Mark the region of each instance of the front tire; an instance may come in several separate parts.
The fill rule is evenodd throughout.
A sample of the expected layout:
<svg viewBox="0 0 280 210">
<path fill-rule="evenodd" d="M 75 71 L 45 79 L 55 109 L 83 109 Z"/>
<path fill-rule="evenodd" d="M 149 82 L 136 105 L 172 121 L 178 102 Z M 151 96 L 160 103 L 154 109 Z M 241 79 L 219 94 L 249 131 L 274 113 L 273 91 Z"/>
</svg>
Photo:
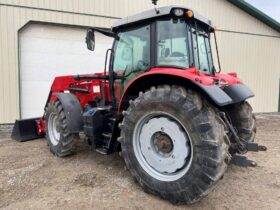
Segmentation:
<svg viewBox="0 0 280 210">
<path fill-rule="evenodd" d="M 183 87 L 165 85 L 157 88 L 154 87 L 134 100 L 130 102 L 130 106 L 124 114 L 124 118 L 121 126 L 121 136 L 119 139 L 122 149 L 121 153 L 129 170 L 145 191 L 157 195 L 174 203 L 193 203 L 205 196 L 215 187 L 218 181 L 223 175 L 227 167 L 228 157 L 228 140 L 224 130 L 224 126 L 220 118 L 216 115 L 214 110 L 208 102 L 204 100 L 195 92 L 191 90 L 186 91 Z"/>
<path fill-rule="evenodd" d="M 61 157 L 67 156 L 73 154 L 75 146 L 75 141 L 78 137 L 78 134 L 71 134 L 68 130 L 68 128 L 65 114 L 62 106 L 59 100 L 55 101 L 52 101 L 48 104 L 45 117 L 46 133 L 46 137 L 50 151 L 55 155 Z"/>
</svg>

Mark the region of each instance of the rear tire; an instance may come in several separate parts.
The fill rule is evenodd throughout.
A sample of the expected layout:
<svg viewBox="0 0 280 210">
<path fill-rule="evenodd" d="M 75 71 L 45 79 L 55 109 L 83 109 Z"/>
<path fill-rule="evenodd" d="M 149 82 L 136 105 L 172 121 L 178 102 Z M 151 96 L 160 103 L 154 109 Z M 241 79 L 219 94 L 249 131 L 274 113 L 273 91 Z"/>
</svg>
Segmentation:
<svg viewBox="0 0 280 210">
<path fill-rule="evenodd" d="M 240 138 L 244 141 L 249 142 L 253 142 L 255 141 L 256 131 L 256 119 L 254 114 L 252 108 L 248 102 L 244 101 L 243 102 L 226 107 L 226 113 L 229 118 L 239 137 Z M 230 149 L 231 154 L 234 154 L 239 153 L 237 149 L 231 148 Z M 234 143 L 234 138 L 230 136 L 230 140 Z M 246 153 L 246 151 L 243 152 Z"/>
<path fill-rule="evenodd" d="M 161 197 L 173 203 L 193 203 L 199 200 L 213 190 L 217 183 L 226 171 L 228 161 L 228 139 L 225 133 L 223 124 L 210 104 L 194 91 L 190 90 L 186 91 L 183 87 L 165 85 L 157 88 L 153 87 L 130 103 L 129 108 L 124 113 L 124 118 L 121 126 L 121 135 L 120 139 L 122 150 L 121 154 L 126 163 L 127 167 L 134 177 L 145 191 Z M 155 137 L 159 132 L 164 140 L 165 149 L 159 153 L 158 148 L 154 146 Z M 169 161 L 169 155 L 174 155 L 175 162 Z M 148 150 L 150 143 L 152 148 L 157 148 Z M 170 136 L 170 143 L 167 137 L 165 136 Z M 188 153 L 186 148 L 190 148 Z M 178 140 L 181 144 L 177 144 Z"/>
<path fill-rule="evenodd" d="M 57 156 L 62 157 L 67 156 L 73 154 L 75 145 L 75 141 L 78 137 L 78 134 L 73 134 L 69 133 L 65 114 L 62 106 L 59 100 L 56 101 L 51 101 L 48 105 L 45 117 L 46 131 L 46 137 L 50 151 Z"/>
</svg>

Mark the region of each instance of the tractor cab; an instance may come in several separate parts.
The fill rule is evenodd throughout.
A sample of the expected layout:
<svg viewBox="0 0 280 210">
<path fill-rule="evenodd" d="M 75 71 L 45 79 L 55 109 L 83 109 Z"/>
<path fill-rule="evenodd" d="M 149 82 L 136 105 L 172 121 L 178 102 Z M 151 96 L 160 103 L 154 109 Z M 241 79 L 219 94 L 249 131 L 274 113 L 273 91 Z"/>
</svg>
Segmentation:
<svg viewBox="0 0 280 210">
<path fill-rule="evenodd" d="M 213 65 L 210 44 L 210 33 L 214 31 L 210 21 L 200 16 L 188 8 L 169 6 L 153 10 L 148 11 L 119 21 L 114 24 L 112 29 L 117 35 L 116 43 L 114 45 L 115 54 L 113 70 L 130 66 L 130 71 L 148 70 L 157 67 L 170 67 L 185 70 L 192 67 L 196 67 L 207 74 L 213 74 Z M 128 54 L 131 58 L 124 61 L 121 56 L 123 52 L 124 55 Z"/>
<path fill-rule="evenodd" d="M 105 31 L 94 28 L 89 29 L 87 35 L 87 41 L 88 49 L 94 50 L 94 32 L 96 31 L 115 38 L 110 59 L 109 71 L 113 78 L 115 75 L 114 86 L 122 88 L 115 88 L 114 92 L 117 100 L 119 100 L 123 92 L 126 88 L 130 81 L 138 76 L 155 68 L 160 68 L 170 72 L 174 70 L 180 70 L 185 71 L 192 68 L 196 68 L 200 72 L 207 75 L 214 75 L 215 71 L 210 41 L 210 33 L 215 32 L 211 22 L 190 9 L 185 7 L 168 6 L 166 7 L 157 8 L 119 20 L 113 25 L 111 31 Z"/>
</svg>

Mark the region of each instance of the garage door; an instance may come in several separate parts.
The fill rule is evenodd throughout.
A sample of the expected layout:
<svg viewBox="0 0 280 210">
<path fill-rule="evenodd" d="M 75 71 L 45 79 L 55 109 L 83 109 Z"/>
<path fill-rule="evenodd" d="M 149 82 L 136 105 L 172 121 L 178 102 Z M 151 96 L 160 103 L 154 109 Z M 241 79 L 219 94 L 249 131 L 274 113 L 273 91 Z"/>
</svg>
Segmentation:
<svg viewBox="0 0 280 210">
<path fill-rule="evenodd" d="M 32 24 L 25 28 L 19 35 L 20 47 L 20 93 L 21 97 L 20 101 L 21 105 L 21 118 L 28 118 L 42 116 L 45 103 L 53 80 L 55 76 L 100 72 L 103 72 L 105 59 L 106 50 L 112 47 L 113 40 L 100 34 L 96 33 L 96 45 L 94 53 L 86 49 L 85 39 L 86 29 L 36 24 Z"/>
</svg>

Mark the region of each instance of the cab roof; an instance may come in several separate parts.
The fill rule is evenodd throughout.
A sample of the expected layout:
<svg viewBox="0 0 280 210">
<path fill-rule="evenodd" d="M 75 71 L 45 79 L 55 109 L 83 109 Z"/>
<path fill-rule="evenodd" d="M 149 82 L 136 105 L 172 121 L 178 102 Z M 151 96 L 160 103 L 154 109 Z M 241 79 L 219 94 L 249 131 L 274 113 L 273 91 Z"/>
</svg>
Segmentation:
<svg viewBox="0 0 280 210">
<path fill-rule="evenodd" d="M 171 5 L 173 6 L 158 7 L 160 8 L 148 10 L 134 15 L 123 18 L 115 22 L 112 27 L 112 31 L 116 31 L 120 28 L 124 27 L 125 26 L 133 26 L 133 24 L 139 23 L 151 20 L 157 18 L 167 16 L 174 16 L 171 12 L 175 9 L 182 9 L 185 11 L 191 10 L 193 13 L 193 18 L 207 25 L 212 28 L 214 28 L 212 21 L 200 15 L 196 12 L 186 7 L 177 6 Z"/>
</svg>

